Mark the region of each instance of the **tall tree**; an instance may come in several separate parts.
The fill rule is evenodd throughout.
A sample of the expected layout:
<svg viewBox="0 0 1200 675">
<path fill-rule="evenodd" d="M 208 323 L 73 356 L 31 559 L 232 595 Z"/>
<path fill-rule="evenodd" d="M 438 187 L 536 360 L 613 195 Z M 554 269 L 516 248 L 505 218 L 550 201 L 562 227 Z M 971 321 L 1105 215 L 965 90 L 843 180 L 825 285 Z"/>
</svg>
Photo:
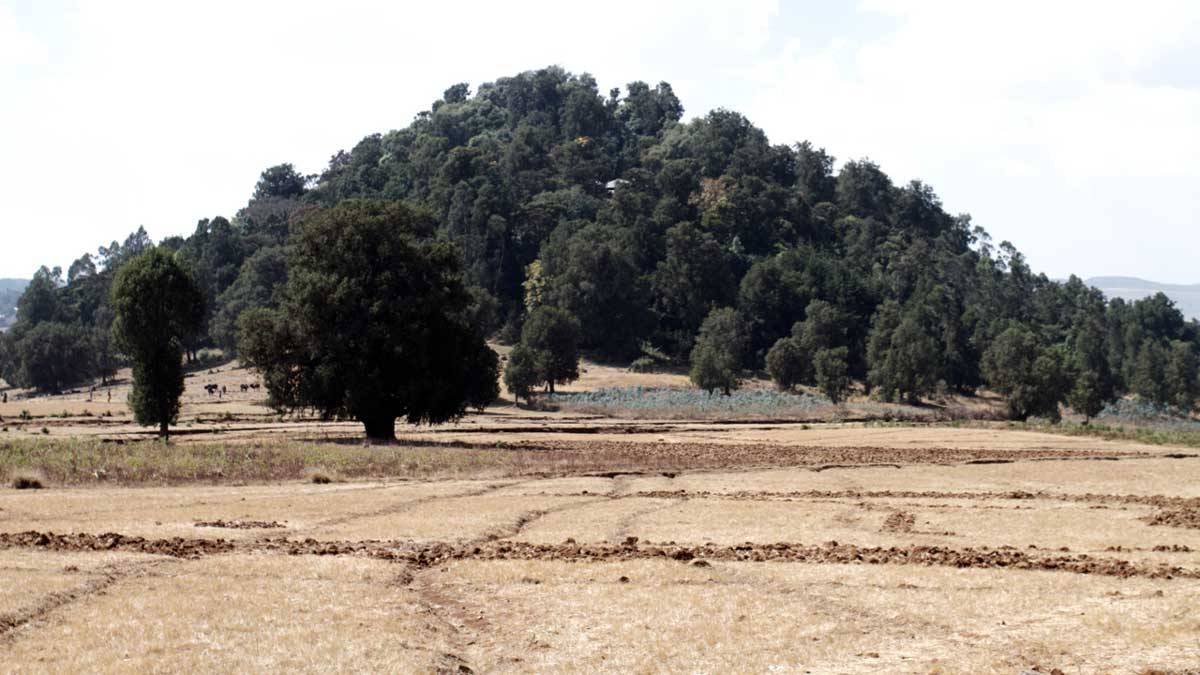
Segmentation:
<svg viewBox="0 0 1200 675">
<path fill-rule="evenodd" d="M 990 387 L 1005 396 L 1010 418 L 1024 420 L 1033 415 L 1045 416 L 1057 422 L 1060 415 L 1058 407 L 1070 388 L 1070 381 L 1066 368 L 1065 358 L 1061 350 L 1044 347 L 1031 329 L 1021 324 L 1014 324 L 1000 334 L 983 356 L 983 373 Z"/>
<path fill-rule="evenodd" d="M 1076 329 L 1071 342 L 1071 371 L 1075 379 L 1066 401 L 1076 412 L 1084 415 L 1086 424 L 1093 417 L 1101 412 L 1107 403 L 1115 398 L 1115 382 L 1110 369 L 1104 342 L 1103 324 L 1099 318 L 1086 318 Z"/>
<path fill-rule="evenodd" d="M 401 202 L 354 200 L 306 216 L 292 240 L 288 262 L 289 276 L 280 310 L 255 310 L 242 316 L 239 351 L 250 365 L 263 372 L 274 406 L 315 408 L 328 417 L 350 417 L 363 423 L 368 439 L 394 440 L 396 418 L 403 417 L 412 424 L 445 422 L 463 415 L 477 388 L 483 338 L 467 318 L 472 299 L 462 281 L 461 259 L 454 245 L 432 238 L 434 222 L 428 213 Z"/>
<path fill-rule="evenodd" d="M 113 331 L 118 347 L 133 363 L 133 388 L 129 401 L 137 423 L 148 426 L 157 425 L 161 436 L 167 439 L 170 425 L 177 420 L 184 383 L 182 361 L 184 345 L 201 327 L 205 310 L 203 292 L 189 273 L 172 255 L 161 249 L 152 249 L 125 264 L 117 274 L 111 293 L 111 304 L 115 312 Z"/>
<path fill-rule="evenodd" d="M 579 322 L 567 312 L 556 307 L 542 306 L 532 311 L 526 321 L 522 331 L 521 344 L 530 351 L 539 380 L 553 393 L 556 384 L 566 384 L 579 378 L 578 360 L 578 347 L 581 332 Z"/>
</svg>

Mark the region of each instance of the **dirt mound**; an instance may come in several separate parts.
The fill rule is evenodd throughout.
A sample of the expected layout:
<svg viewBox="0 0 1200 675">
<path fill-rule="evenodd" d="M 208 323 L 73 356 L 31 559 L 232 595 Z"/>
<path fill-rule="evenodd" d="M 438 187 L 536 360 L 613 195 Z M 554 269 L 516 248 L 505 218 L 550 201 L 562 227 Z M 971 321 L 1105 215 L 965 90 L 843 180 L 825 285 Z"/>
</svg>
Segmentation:
<svg viewBox="0 0 1200 675">
<path fill-rule="evenodd" d="M 816 490 L 781 492 L 763 491 L 740 491 L 722 492 L 675 490 L 631 492 L 628 496 L 635 497 L 675 499 L 699 499 L 756 500 L 833 499 L 945 499 L 968 500 L 1046 500 L 1095 504 L 1124 504 L 1152 506 L 1166 508 L 1200 509 L 1200 499 L 1159 495 L 1124 495 L 1088 493 L 1074 494 L 1023 491 L 1019 490 L 972 492 L 887 490 L 877 491 L 853 490 Z"/>
<path fill-rule="evenodd" d="M 196 521 L 194 527 L 211 528 L 240 529 L 279 529 L 288 527 L 285 524 L 275 521 L 233 520 L 217 520 L 208 521 Z"/>
<path fill-rule="evenodd" d="M 915 526 L 915 516 L 910 513 L 898 511 L 888 516 L 885 520 L 881 529 L 882 532 L 911 533 Z"/>
<path fill-rule="evenodd" d="M 1200 509 L 1188 508 L 1190 509 L 1164 510 L 1141 519 L 1152 526 L 1167 526 L 1192 529 L 1200 529 Z"/>
<path fill-rule="evenodd" d="M 712 561 L 813 563 L 824 564 L 893 564 L 985 569 L 1000 568 L 1031 570 L 1054 570 L 1074 573 L 1121 577 L 1178 578 L 1200 579 L 1200 571 L 1162 564 L 1153 564 L 1081 555 L 1042 555 L 1018 550 L 1010 547 L 957 549 L 939 546 L 867 547 L 830 542 L 823 545 L 806 545 L 794 543 L 684 546 L 671 544 L 651 544 L 629 545 L 564 543 L 557 546 L 505 541 L 466 547 L 437 544 L 421 549 L 410 562 L 424 566 L 462 559 L 481 560 L 556 560 L 585 562 L 658 558 L 685 561 L 701 558 Z"/>
<path fill-rule="evenodd" d="M 0 548 L 36 548 L 63 551 L 126 551 L 187 558 L 234 552 L 265 552 L 289 555 L 356 555 L 410 564 L 421 569 L 459 560 L 537 560 L 589 562 L 658 559 L 688 562 L 698 559 L 709 561 L 838 564 L 884 564 L 952 567 L 956 568 L 1046 570 L 1119 577 L 1177 578 L 1200 579 L 1200 571 L 1167 565 L 1079 555 L 1040 554 L 1008 547 L 953 548 L 940 546 L 873 547 L 831 542 L 821 545 L 787 543 L 724 545 L 679 545 L 672 542 L 661 544 L 642 542 L 632 537 L 620 544 L 581 544 L 569 541 L 556 545 L 506 541 L 490 541 L 473 544 L 419 543 L 408 541 L 328 541 L 269 538 L 246 541 L 177 538 L 154 540 L 111 533 L 96 535 L 28 532 L 0 534 Z"/>
<path fill-rule="evenodd" d="M 182 558 L 195 558 L 210 554 L 231 552 L 236 548 L 233 542 L 220 539 L 192 539 L 176 538 L 155 540 L 113 533 L 95 534 L 60 534 L 29 531 L 20 533 L 0 533 L 0 548 L 39 548 L 57 551 L 119 551 L 163 555 Z"/>
</svg>

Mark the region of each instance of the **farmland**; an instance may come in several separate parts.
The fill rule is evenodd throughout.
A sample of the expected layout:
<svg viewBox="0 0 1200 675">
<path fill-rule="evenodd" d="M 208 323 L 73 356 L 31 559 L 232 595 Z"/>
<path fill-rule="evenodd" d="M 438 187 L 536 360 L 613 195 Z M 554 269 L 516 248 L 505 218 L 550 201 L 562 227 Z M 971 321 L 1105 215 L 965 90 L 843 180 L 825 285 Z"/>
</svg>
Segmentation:
<svg viewBox="0 0 1200 675">
<path fill-rule="evenodd" d="M 961 428 L 938 423 L 936 410 L 880 410 L 863 401 L 835 410 L 814 395 L 796 396 L 795 407 L 752 384 L 744 409 L 688 412 L 678 375 L 634 374 L 594 364 L 550 406 L 530 410 L 503 403 L 450 425 L 401 429 L 396 445 L 362 445 L 359 424 L 277 414 L 265 407 L 252 374 L 229 363 L 189 376 L 178 433 L 166 447 L 133 424 L 123 402 L 129 385 L 52 397 L 21 398 L 1 407 L 0 474 L 36 478 L 43 490 L 0 489 L 0 670 L 28 672 L 170 670 L 570 671 L 929 672 L 1188 672 L 1200 657 L 1200 461 L 1187 446 L 1049 433 L 982 421 Z M 627 401 L 638 386 L 668 400 L 659 406 Z M 207 394 L 205 384 L 225 385 L 225 394 Z M 947 405 L 987 407 L 980 399 Z"/>
</svg>

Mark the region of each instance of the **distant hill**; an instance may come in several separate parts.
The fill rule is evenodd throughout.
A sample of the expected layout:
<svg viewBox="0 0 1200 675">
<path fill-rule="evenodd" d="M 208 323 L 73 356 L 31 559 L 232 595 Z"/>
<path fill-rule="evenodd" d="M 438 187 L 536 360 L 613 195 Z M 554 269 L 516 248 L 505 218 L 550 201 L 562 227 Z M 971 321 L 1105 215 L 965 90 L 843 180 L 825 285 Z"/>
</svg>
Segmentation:
<svg viewBox="0 0 1200 675">
<path fill-rule="evenodd" d="M 1111 298 L 1118 297 L 1127 300 L 1135 300 L 1150 296 L 1158 292 L 1162 292 L 1172 299 L 1180 310 L 1187 318 L 1200 320 L 1200 284 L 1186 285 L 1166 284 L 1130 277 L 1111 276 L 1113 277 L 1097 277 L 1086 280 L 1087 284 L 1098 288 Z"/>
<path fill-rule="evenodd" d="M 28 283 L 28 280 L 20 279 L 0 279 L 0 330 L 6 329 L 15 320 L 15 308 L 18 300 Z"/>
</svg>

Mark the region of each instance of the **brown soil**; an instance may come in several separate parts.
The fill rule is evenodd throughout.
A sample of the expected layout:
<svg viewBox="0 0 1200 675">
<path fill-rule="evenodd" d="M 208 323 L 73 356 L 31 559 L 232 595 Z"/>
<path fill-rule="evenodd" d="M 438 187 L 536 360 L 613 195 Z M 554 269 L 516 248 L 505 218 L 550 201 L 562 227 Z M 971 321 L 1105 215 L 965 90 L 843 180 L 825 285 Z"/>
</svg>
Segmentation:
<svg viewBox="0 0 1200 675">
<path fill-rule="evenodd" d="M 888 516 L 883 525 L 881 531 L 886 532 L 911 533 L 915 526 L 915 515 L 906 512 L 898 511 Z"/>
<path fill-rule="evenodd" d="M 698 470 L 705 469 L 804 466 L 819 470 L 849 466 L 895 466 L 922 464 L 961 464 L 965 463 L 1076 459 L 1115 459 L 1146 456 L 1115 450 L 1089 449 L 1083 452 L 1058 449 L 1002 449 L 869 447 L 801 447 L 778 444 L 745 444 L 690 442 L 659 443 L 601 440 L 590 440 L 585 443 L 569 440 L 538 440 L 507 443 L 502 441 L 478 444 L 479 448 L 518 450 L 546 453 L 558 458 L 584 459 L 588 456 L 604 458 L 605 464 L 664 470 Z M 463 446 L 462 440 L 448 445 Z"/>
<path fill-rule="evenodd" d="M 1150 525 L 1155 526 L 1167 526 L 1192 529 L 1200 529 L 1200 508 L 1186 508 L 1175 510 L 1164 510 L 1143 519 Z"/>
<path fill-rule="evenodd" d="M 219 528 L 234 529 L 279 529 L 288 527 L 284 524 L 276 521 L 230 520 L 218 520 L 208 521 L 199 521 L 195 523 L 195 527 Z"/>
<path fill-rule="evenodd" d="M 623 560 L 668 559 L 679 561 L 774 562 L 828 564 L 878 564 L 934 566 L 981 569 L 1000 568 L 1027 570 L 1052 570 L 1089 575 L 1167 579 L 1200 579 L 1200 571 L 1168 565 L 1080 555 L 1043 554 L 1008 547 L 953 548 L 938 546 L 880 547 L 840 544 L 834 541 L 819 545 L 792 543 L 721 545 L 712 544 L 690 545 L 640 542 L 632 536 L 621 544 L 567 542 L 555 545 L 500 541 L 459 544 L 444 543 L 418 544 L 408 541 L 326 541 L 267 538 L 250 541 L 175 538 L 155 540 L 112 533 L 63 535 L 30 531 L 0 535 L 0 548 L 20 547 L 61 551 L 121 551 L 189 558 L 237 552 L 263 552 L 290 555 L 355 555 L 405 563 L 421 569 L 458 560 L 539 560 L 589 562 Z"/>
<path fill-rule="evenodd" d="M 1123 495 L 1087 493 L 1079 494 L 1055 493 L 1040 491 L 994 491 L 970 492 L 882 490 L 878 491 L 850 490 L 837 491 L 817 490 L 782 492 L 758 491 L 742 491 L 720 492 L 677 490 L 658 490 L 633 493 L 627 496 L 634 497 L 678 499 L 720 499 L 753 501 L 758 500 L 833 499 L 874 499 L 879 498 L 922 499 L 997 500 L 1047 500 L 1095 504 L 1127 504 L 1153 506 L 1163 508 L 1177 507 L 1184 509 L 1180 513 L 1190 513 L 1189 519 L 1200 517 L 1200 498 L 1177 497 L 1160 495 Z"/>
</svg>

